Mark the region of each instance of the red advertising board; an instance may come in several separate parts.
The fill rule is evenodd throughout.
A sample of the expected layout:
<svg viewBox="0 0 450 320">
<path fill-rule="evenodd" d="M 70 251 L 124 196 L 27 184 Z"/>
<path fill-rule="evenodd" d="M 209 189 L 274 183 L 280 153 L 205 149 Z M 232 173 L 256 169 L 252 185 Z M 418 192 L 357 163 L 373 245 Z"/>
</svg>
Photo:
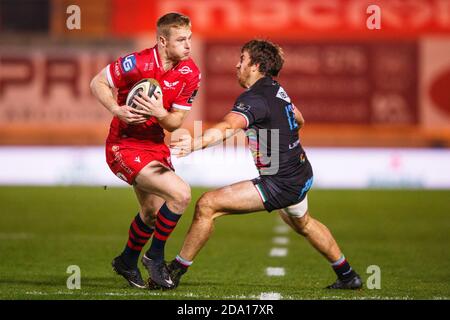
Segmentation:
<svg viewBox="0 0 450 320">
<path fill-rule="evenodd" d="M 285 65 L 278 79 L 294 102 L 300 108 L 310 123 L 393 124 L 414 124 L 418 122 L 417 94 L 418 78 L 417 44 L 413 42 L 379 42 L 375 44 L 364 42 L 305 42 L 280 42 L 285 54 Z M 205 47 L 205 77 L 204 86 L 206 94 L 205 101 L 205 118 L 209 121 L 218 121 L 231 107 L 235 99 L 242 91 L 236 80 L 235 66 L 238 61 L 241 42 L 208 42 Z"/>
<path fill-rule="evenodd" d="M 351 36 L 374 37 L 415 36 L 432 33 L 450 33 L 450 0 L 274 0 L 270 1 L 250 0 L 160 0 L 156 1 L 140 0 L 113 0 L 112 30 L 115 35 L 128 36 L 138 33 L 154 31 L 157 18 L 168 12 L 181 12 L 190 16 L 192 20 L 194 32 L 200 35 L 215 38 L 227 38 L 263 36 L 274 37 L 299 37 L 318 38 L 334 36 L 339 37 Z M 375 31 L 367 29 L 367 21 L 373 12 L 367 8 L 372 5 L 376 5 L 380 9 L 381 17 L 381 29 Z"/>
</svg>

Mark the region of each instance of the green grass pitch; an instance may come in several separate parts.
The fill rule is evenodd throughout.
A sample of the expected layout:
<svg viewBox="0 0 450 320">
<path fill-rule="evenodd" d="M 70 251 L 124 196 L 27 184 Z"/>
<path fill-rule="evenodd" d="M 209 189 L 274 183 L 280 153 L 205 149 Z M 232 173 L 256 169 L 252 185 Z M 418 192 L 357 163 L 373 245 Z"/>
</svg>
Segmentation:
<svg viewBox="0 0 450 320">
<path fill-rule="evenodd" d="M 238 216 L 229 216 L 218 219 L 213 236 L 200 254 L 176 291 L 151 291 L 131 289 L 122 278 L 112 272 L 110 262 L 124 247 L 130 222 L 138 208 L 132 188 L 50 187 L 1 187 L 0 192 L 0 299 L 258 299 L 262 292 L 279 293 L 283 299 L 450 299 L 450 191 L 406 191 L 384 190 L 359 191 L 349 190 L 312 190 L 309 194 L 310 213 L 329 227 L 352 265 L 362 277 L 365 283 L 370 274 L 366 273 L 368 266 L 377 265 L 381 270 L 381 289 L 346 292 L 327 291 L 323 288 L 336 279 L 328 263 L 302 238 L 290 230 L 286 235 L 290 241 L 285 245 L 275 245 L 272 238 L 276 235 L 274 228 L 281 223 L 276 214 L 264 212 Z M 192 203 L 167 243 L 166 258 L 171 259 L 179 250 L 192 218 L 194 202 L 206 189 L 194 188 Z M 81 268 L 81 290 L 69 290 L 65 284 L 69 275 L 66 271 L 71 264 Z M 265 271 L 267 267 L 284 267 L 286 276 L 268 277 Z M 284 247 L 289 250 L 286 257 L 270 257 L 269 252 L 272 247 Z"/>
</svg>

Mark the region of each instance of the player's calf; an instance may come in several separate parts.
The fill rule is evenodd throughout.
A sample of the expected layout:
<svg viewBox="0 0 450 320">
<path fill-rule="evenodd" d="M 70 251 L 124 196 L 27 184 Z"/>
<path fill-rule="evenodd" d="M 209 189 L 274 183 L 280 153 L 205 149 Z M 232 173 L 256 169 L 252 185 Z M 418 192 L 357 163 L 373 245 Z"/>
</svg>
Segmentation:
<svg viewBox="0 0 450 320">
<path fill-rule="evenodd" d="M 165 202 L 158 212 L 156 217 L 155 228 L 152 242 L 150 247 L 145 256 L 153 260 L 164 260 L 164 250 L 166 242 L 170 235 L 172 233 L 181 217 L 181 214 L 176 213 L 170 210 L 167 204 Z"/>
<path fill-rule="evenodd" d="M 146 224 L 142 219 L 140 214 L 138 213 L 133 220 L 129 228 L 128 236 L 128 240 L 126 245 L 121 255 L 121 256 L 124 261 L 129 267 L 133 269 L 137 269 L 137 265 L 140 253 L 142 249 L 151 237 L 154 231 L 154 229 Z"/>
<path fill-rule="evenodd" d="M 152 228 L 154 228 L 156 221 L 157 214 L 164 201 L 165 200 L 161 199 L 162 201 L 158 204 L 154 205 L 150 203 L 150 204 L 147 203 L 141 204 L 140 209 L 141 214 L 141 218 L 144 223 Z"/>
<path fill-rule="evenodd" d="M 307 201 L 305 197 L 305 200 L 293 206 L 281 210 L 283 220 L 287 223 L 299 234 L 305 237 L 315 249 L 327 258 L 338 278 L 335 283 L 326 287 L 329 289 L 358 289 L 362 287 L 362 282 L 358 274 L 352 268 L 343 255 L 336 241 L 327 227 L 309 215 L 307 211 Z"/>
</svg>

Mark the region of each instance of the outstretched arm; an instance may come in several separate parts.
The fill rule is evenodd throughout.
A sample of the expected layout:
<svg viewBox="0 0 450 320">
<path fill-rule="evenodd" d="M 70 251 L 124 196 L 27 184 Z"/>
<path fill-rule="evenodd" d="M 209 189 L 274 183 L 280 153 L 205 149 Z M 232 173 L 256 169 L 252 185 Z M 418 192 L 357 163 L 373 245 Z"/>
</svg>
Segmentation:
<svg viewBox="0 0 450 320">
<path fill-rule="evenodd" d="M 225 116 L 223 120 L 205 131 L 203 135 L 194 139 L 190 136 L 182 136 L 178 142 L 171 143 L 171 148 L 175 149 L 174 154 L 178 157 L 186 156 L 192 152 L 197 150 L 202 149 L 216 145 L 237 133 L 240 129 L 246 128 L 247 124 L 245 119 L 242 115 L 234 113 L 230 113 Z"/>
</svg>

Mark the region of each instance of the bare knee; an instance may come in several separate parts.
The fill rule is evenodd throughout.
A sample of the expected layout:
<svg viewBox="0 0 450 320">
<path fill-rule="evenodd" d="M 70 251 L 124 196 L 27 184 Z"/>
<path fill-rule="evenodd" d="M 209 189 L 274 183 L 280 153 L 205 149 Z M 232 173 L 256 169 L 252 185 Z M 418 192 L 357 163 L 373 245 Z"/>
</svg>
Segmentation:
<svg viewBox="0 0 450 320">
<path fill-rule="evenodd" d="M 212 197 L 210 193 L 204 193 L 197 202 L 196 205 L 194 217 L 195 220 L 209 220 L 214 219 L 214 215 L 215 211 L 213 207 L 213 201 Z"/>
<path fill-rule="evenodd" d="M 191 190 L 188 184 L 183 184 L 175 190 L 172 194 L 172 198 L 169 202 L 168 200 L 168 205 L 172 211 L 173 211 L 179 214 L 182 214 L 188 206 L 191 200 Z"/>
</svg>

